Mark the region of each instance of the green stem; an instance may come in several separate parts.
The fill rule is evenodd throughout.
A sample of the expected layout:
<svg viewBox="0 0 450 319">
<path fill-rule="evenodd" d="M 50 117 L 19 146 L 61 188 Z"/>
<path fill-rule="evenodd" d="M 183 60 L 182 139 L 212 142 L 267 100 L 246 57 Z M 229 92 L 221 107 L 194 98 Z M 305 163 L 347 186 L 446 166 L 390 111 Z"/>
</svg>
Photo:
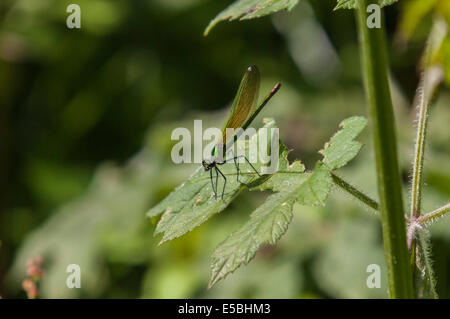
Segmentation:
<svg viewBox="0 0 450 319">
<path fill-rule="evenodd" d="M 427 128 L 429 112 L 429 105 L 435 94 L 437 88 L 443 79 L 443 72 L 441 67 L 430 65 L 431 55 L 433 51 L 433 39 L 436 27 L 434 27 L 429 37 L 423 57 L 423 70 L 416 100 L 418 101 L 417 128 L 417 132 L 415 148 L 412 183 L 411 186 L 411 209 L 410 216 L 417 218 L 421 213 L 421 203 L 423 183 L 423 168 Z M 441 47 L 440 43 L 436 46 Z"/>
<path fill-rule="evenodd" d="M 425 280 L 428 279 L 428 285 L 431 295 L 434 299 L 438 299 L 439 297 L 436 290 L 436 277 L 432 265 L 432 261 L 430 244 L 429 235 L 426 230 L 422 230 L 417 233 L 418 246 L 421 252 L 419 257 L 421 258 L 423 264 L 422 267 L 425 271 Z"/>
<path fill-rule="evenodd" d="M 380 210 L 379 209 L 379 204 L 374 200 L 360 191 L 356 188 L 348 183 L 338 176 L 331 172 L 331 175 L 334 182 L 336 184 L 343 189 L 365 204 L 376 211 Z"/>
<path fill-rule="evenodd" d="M 444 37 L 440 36 L 441 32 L 441 22 L 438 18 L 434 23 L 428 39 L 422 59 L 423 69 L 417 94 L 415 99 L 418 103 L 417 124 L 417 133 L 415 145 L 415 150 L 413 166 L 413 175 L 411 185 L 411 193 L 410 218 L 418 220 L 421 215 L 421 205 L 423 182 L 423 169 L 427 128 L 429 112 L 429 106 L 437 88 L 443 79 L 443 75 L 442 67 L 435 65 L 431 65 L 432 55 L 442 44 Z M 418 236 L 419 242 L 418 244 L 413 233 L 411 238 L 408 238 L 408 245 L 410 246 L 411 256 L 410 262 L 413 273 L 413 278 L 416 278 L 416 249 L 419 243 L 419 248 L 424 252 L 424 264 L 429 275 L 432 290 L 435 296 L 437 296 L 433 286 L 434 274 L 429 252 L 432 249 L 427 246 L 421 247 L 421 245 L 428 245 L 428 240 L 423 239 L 427 236 L 423 235 Z M 417 291 L 417 287 L 415 287 L 414 291 Z"/>
<path fill-rule="evenodd" d="M 431 223 L 437 219 L 438 218 L 450 212 L 450 203 L 447 203 L 447 204 L 433 211 L 426 214 L 420 216 L 417 220 L 421 225 L 425 225 Z"/>
<path fill-rule="evenodd" d="M 368 99 L 369 115 L 372 124 L 377 175 L 378 190 L 380 201 L 380 207 L 384 248 L 386 261 L 389 293 L 391 298 L 414 298 L 412 279 L 406 236 L 406 228 L 402 198 L 401 181 L 397 156 L 397 151 L 393 109 L 389 87 L 384 28 L 368 28 L 366 23 L 367 18 L 366 5 L 379 2 L 372 0 L 358 0 L 358 24 L 366 93 Z"/>
<path fill-rule="evenodd" d="M 422 182 L 425 145 L 428 113 L 428 103 L 425 98 L 426 90 L 425 85 L 425 81 L 423 81 L 420 95 L 420 99 L 418 115 L 418 121 L 417 134 L 415 148 L 415 152 L 413 168 L 413 174 L 411 188 L 411 209 L 410 216 L 417 218 L 420 214 L 421 206 L 422 188 L 423 184 Z"/>
<path fill-rule="evenodd" d="M 411 192 L 410 217 L 415 218 L 419 217 L 421 210 L 422 187 L 423 167 L 428 117 L 428 102 L 425 97 L 427 92 L 425 86 L 427 82 L 426 79 L 426 68 L 422 75 L 418 91 L 418 101 L 419 101 L 417 117 L 417 132 L 413 165 L 413 174 L 411 184 Z M 411 253 L 410 264 L 412 272 L 413 278 L 415 278 L 417 274 L 416 263 L 416 255 L 417 243 L 413 235 L 410 242 L 408 238 L 408 243 Z M 416 281 L 413 281 L 414 289 L 417 293 Z M 421 243 L 425 244 L 428 242 L 421 237 Z M 426 61 L 427 56 L 427 52 L 424 55 Z M 425 264 L 430 265 L 430 262 Z M 428 52 L 428 45 L 426 50 Z"/>
</svg>

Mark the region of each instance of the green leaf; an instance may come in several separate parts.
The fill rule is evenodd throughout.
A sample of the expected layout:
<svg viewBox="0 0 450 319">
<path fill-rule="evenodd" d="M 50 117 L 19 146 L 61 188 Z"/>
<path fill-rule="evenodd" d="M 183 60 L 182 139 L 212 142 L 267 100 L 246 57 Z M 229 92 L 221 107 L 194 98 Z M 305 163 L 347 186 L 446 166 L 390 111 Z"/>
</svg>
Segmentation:
<svg viewBox="0 0 450 319">
<path fill-rule="evenodd" d="M 442 44 L 441 48 L 438 53 L 436 58 L 437 62 L 441 62 L 443 66 L 444 72 L 444 77 L 445 83 L 449 88 L 450 86 L 450 36 L 448 33 Z"/>
<path fill-rule="evenodd" d="M 429 0 L 425 1 L 421 0 L 411 0 L 402 3 L 402 12 L 401 19 L 398 26 L 398 30 L 404 40 L 408 41 L 416 34 L 420 34 L 417 30 L 418 26 L 431 14 L 437 13 L 445 17 L 445 13 L 442 15 L 441 9 L 439 3 L 441 2 L 438 0 Z"/>
<path fill-rule="evenodd" d="M 318 162 L 313 173 L 295 172 L 298 166 L 286 168 L 289 171 L 294 171 L 294 174 L 286 175 L 286 172 L 276 173 L 272 178 L 276 177 L 280 174 L 285 177 L 284 181 L 279 180 L 273 186 L 280 191 L 268 197 L 265 203 L 256 209 L 251 215 L 250 220 L 246 223 L 237 231 L 233 233 L 223 242 L 218 246 L 213 254 L 212 270 L 212 274 L 209 285 L 210 287 L 234 271 L 243 264 L 247 264 L 255 255 L 258 249 L 264 244 L 275 244 L 278 239 L 285 233 L 293 217 L 292 212 L 295 203 L 307 205 L 323 205 L 329 193 L 332 182 L 328 168 L 323 163 Z"/>
<path fill-rule="evenodd" d="M 332 183 L 332 179 L 329 171 L 327 167 L 322 163 L 318 162 L 313 173 L 311 174 L 309 178 L 297 188 L 297 196 L 296 198 L 297 202 L 303 205 L 315 206 L 318 205 L 324 205 L 330 191 Z M 293 187 L 291 185 L 287 185 L 287 188 Z"/>
<path fill-rule="evenodd" d="M 204 222 L 213 215 L 220 212 L 226 208 L 229 204 L 246 185 L 243 184 L 257 185 L 264 182 L 269 176 L 258 177 L 251 167 L 246 163 L 240 163 L 240 173 L 239 177 L 240 183 L 236 179 L 236 168 L 234 162 L 232 161 L 220 166 L 220 169 L 227 178 L 223 201 L 221 198 L 221 194 L 224 183 L 223 177 L 219 176 L 217 189 L 218 195 L 216 200 L 211 183 L 210 172 L 204 172 L 202 165 L 193 173 L 190 178 L 179 186 L 162 201 L 147 213 L 147 217 L 154 217 L 163 213 L 156 227 L 155 234 L 164 234 L 160 243 L 177 238 L 192 230 Z M 275 127 L 275 122 L 266 120 L 264 128 L 269 129 Z M 246 147 L 247 141 L 237 140 L 238 147 Z M 258 170 L 261 171 L 262 164 L 259 162 L 252 165 Z M 215 184 L 215 176 L 213 173 L 214 182 Z"/>
<path fill-rule="evenodd" d="M 162 233 L 163 237 L 160 243 L 179 237 L 192 230 L 201 224 L 215 214 L 225 209 L 242 187 L 233 179 L 229 178 L 228 185 L 222 201 L 220 197 L 215 198 L 210 181 L 209 172 L 205 172 L 200 166 L 189 179 L 178 187 L 161 202 L 147 213 L 147 217 L 153 217 L 163 213 L 158 223 L 155 231 L 155 235 Z M 226 164 L 226 169 L 222 170 L 225 176 L 230 175 L 229 164 Z M 219 180 L 219 190 L 222 186 Z"/>
<path fill-rule="evenodd" d="M 277 192 L 282 190 L 284 184 L 290 183 L 289 182 L 292 177 L 296 178 L 300 175 L 297 174 L 305 172 L 305 166 L 298 160 L 290 164 L 287 157 L 290 151 L 287 148 L 283 143 L 280 143 L 280 149 L 279 164 L 277 172 L 270 177 L 265 183 L 259 184 L 255 187 L 251 187 L 251 190 L 268 191 L 268 190 L 277 191 Z"/>
<path fill-rule="evenodd" d="M 355 116 L 345 120 L 340 123 L 341 130 L 337 132 L 319 153 L 323 155 L 323 161 L 332 171 L 345 165 L 358 154 L 362 146 L 361 142 L 353 141 L 365 127 L 367 124 L 367 120 L 363 117 L 359 116 Z"/>
<path fill-rule="evenodd" d="M 212 276 L 208 287 L 210 287 L 236 269 L 243 263 L 247 264 L 255 255 L 260 246 L 266 243 L 273 244 L 285 233 L 292 218 L 293 199 L 287 200 L 285 194 L 281 193 L 276 193 L 268 197 L 267 201 L 253 212 L 249 221 L 237 231 L 232 234 L 223 242 L 217 247 L 213 255 L 212 272 Z"/>
<path fill-rule="evenodd" d="M 338 0 L 338 2 L 334 10 L 341 9 L 356 9 L 357 7 L 357 0 Z M 378 2 L 381 8 L 392 4 L 398 1 L 399 0 L 378 0 Z"/>
<path fill-rule="evenodd" d="M 299 0 L 240 0 L 236 1 L 221 12 L 212 20 L 211 20 L 204 32 L 205 37 L 215 25 L 221 21 L 225 20 L 232 21 L 237 19 L 244 20 L 262 17 L 282 10 L 286 10 L 290 11 L 297 4 Z"/>
</svg>

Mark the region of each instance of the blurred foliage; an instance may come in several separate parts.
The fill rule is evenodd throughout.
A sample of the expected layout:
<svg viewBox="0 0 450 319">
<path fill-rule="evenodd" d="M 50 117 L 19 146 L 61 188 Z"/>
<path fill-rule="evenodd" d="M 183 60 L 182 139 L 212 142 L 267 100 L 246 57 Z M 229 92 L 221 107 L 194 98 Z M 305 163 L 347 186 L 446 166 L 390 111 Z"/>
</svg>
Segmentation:
<svg viewBox="0 0 450 319">
<path fill-rule="evenodd" d="M 0 295 L 8 298 L 25 296 L 20 283 L 25 277 L 26 260 L 37 255 L 43 256 L 45 274 L 40 287 L 42 297 L 133 297 L 156 298 L 197 297 L 264 298 L 387 297 L 386 280 L 380 289 L 367 289 L 365 268 L 373 262 L 384 266 L 379 221 L 357 202 L 339 190 L 333 190 L 325 208 L 295 205 L 293 220 L 286 235 L 275 246 L 262 249 L 251 262 L 208 291 L 210 256 L 216 246 L 248 220 L 249 213 L 264 201 L 266 194 L 245 192 L 225 210 L 188 235 L 158 247 L 159 238 L 152 238 L 155 225 L 145 218 L 145 213 L 195 170 L 196 165 L 174 165 L 170 159 L 170 132 L 177 127 L 192 127 L 194 119 L 204 119 L 203 126 L 221 126 L 243 70 L 250 65 L 258 64 L 262 75 L 262 93 L 278 80 L 283 83 L 282 89 L 254 123 L 261 123 L 262 116 L 274 117 L 279 126 L 282 140 L 292 149 L 291 159 L 300 158 L 309 170 L 320 157 L 317 152 L 342 120 L 353 115 L 364 115 L 366 109 L 359 72 L 359 57 L 352 11 L 333 11 L 336 1 L 301 1 L 290 13 L 284 12 L 260 19 L 219 24 L 207 38 L 202 35 L 209 21 L 231 3 L 224 0 L 140 0 L 136 1 L 78 0 L 82 13 L 82 28 L 69 30 L 65 25 L 67 5 L 75 1 L 55 0 L 1 0 L 0 5 L 0 242 Z M 415 111 L 413 100 L 420 72 L 419 61 L 433 19 L 438 15 L 449 23 L 448 0 L 418 1 L 403 1 L 385 8 L 402 172 L 408 183 L 413 149 Z M 424 207 L 427 212 L 447 202 L 450 194 L 449 91 L 444 86 L 431 109 L 425 169 Z M 431 228 L 439 296 L 449 298 L 450 220 L 446 218 Z M 376 193 L 373 156 L 367 130 L 360 139 L 365 143 L 360 155 L 338 173 L 374 197 Z M 69 289 L 65 286 L 66 266 L 71 263 L 80 264 L 82 276 L 82 289 Z M 447 44 L 438 58 L 447 66 L 450 60 Z M 431 6 L 423 9 L 418 2 Z"/>
<path fill-rule="evenodd" d="M 262 2 L 258 0 L 237 0 L 224 10 L 218 14 L 215 18 L 211 20 L 204 32 L 204 35 L 207 35 L 214 26 L 221 21 L 230 21 L 238 19 L 243 20 L 259 18 L 277 12 L 281 10 L 290 10 L 298 4 L 298 0 L 269 0 Z"/>
<path fill-rule="evenodd" d="M 335 8 L 335 10 L 340 9 L 356 9 L 358 5 L 357 2 L 357 0 L 337 0 L 337 4 Z M 392 4 L 398 1 L 399 0 L 378 0 L 377 2 L 381 8 Z"/>
</svg>

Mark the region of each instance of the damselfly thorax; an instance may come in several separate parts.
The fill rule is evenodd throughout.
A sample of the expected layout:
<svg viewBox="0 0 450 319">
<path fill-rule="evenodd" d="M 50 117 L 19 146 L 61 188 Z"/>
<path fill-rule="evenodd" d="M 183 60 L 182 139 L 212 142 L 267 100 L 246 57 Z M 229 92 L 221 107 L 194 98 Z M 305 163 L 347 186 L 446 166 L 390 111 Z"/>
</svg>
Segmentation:
<svg viewBox="0 0 450 319">
<path fill-rule="evenodd" d="M 224 159 L 222 154 L 226 153 L 226 147 L 220 143 L 214 147 L 211 153 L 211 161 L 202 160 L 202 165 L 205 171 L 210 171 L 210 176 L 211 184 L 214 194 L 215 198 L 217 198 L 217 194 L 218 180 L 219 174 L 223 177 L 224 183 L 222 190 L 221 198 L 223 199 L 225 193 L 225 189 L 227 181 L 227 179 L 223 173 L 218 167 L 219 166 L 232 161 L 234 162 L 236 169 L 236 178 L 237 182 L 242 183 L 239 179 L 240 168 L 239 165 L 239 159 L 244 158 L 258 176 L 258 177 L 262 177 L 257 170 L 250 162 L 245 155 L 233 156 L 227 159 Z M 215 173 L 215 183 L 214 185 L 213 178 L 213 170 Z"/>
</svg>

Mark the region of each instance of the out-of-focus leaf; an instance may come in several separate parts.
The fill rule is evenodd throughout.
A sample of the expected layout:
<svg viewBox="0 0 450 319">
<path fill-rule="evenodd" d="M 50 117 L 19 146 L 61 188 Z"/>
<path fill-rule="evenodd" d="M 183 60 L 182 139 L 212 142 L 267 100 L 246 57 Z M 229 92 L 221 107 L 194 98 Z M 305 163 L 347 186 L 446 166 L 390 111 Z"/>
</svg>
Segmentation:
<svg viewBox="0 0 450 319">
<path fill-rule="evenodd" d="M 450 17 L 450 6 L 448 0 L 429 0 L 427 1 L 415 0 L 403 2 L 403 7 L 401 20 L 399 24 L 398 31 L 401 40 L 407 42 L 414 38 L 423 37 L 428 33 L 428 55 L 425 56 L 426 59 L 424 68 L 436 67 L 442 70 L 446 86 L 450 86 L 450 35 L 449 31 Z M 421 31 L 420 26 L 425 25 L 425 23 L 432 15 L 433 25 L 431 31 L 425 33 Z"/>
<path fill-rule="evenodd" d="M 426 92 L 427 95 L 431 97 L 441 81 L 445 80 L 446 85 L 450 85 L 450 35 L 448 21 L 442 18 L 435 18 L 432 29 L 431 30 L 428 39 L 427 49 L 424 55 L 423 61 L 425 70 L 428 74 L 424 74 L 429 78 L 425 79 L 430 83 L 427 86 L 431 92 Z M 449 7 L 449 11 L 448 15 L 450 16 L 450 4 Z"/>
<path fill-rule="evenodd" d="M 302 290 L 304 281 L 304 277 L 301 265 L 291 262 L 291 259 L 279 256 L 272 258 L 266 258 L 262 255 L 261 258 L 256 258 L 251 265 L 241 269 L 233 275 L 233 278 L 229 278 L 208 291 L 208 298 L 217 298 L 242 296 L 245 298 L 270 299 L 285 298 L 294 298 L 299 295 Z"/>
<path fill-rule="evenodd" d="M 442 56 L 442 60 L 444 64 L 445 80 L 446 85 L 450 87 L 450 36 L 447 36 L 442 46 L 442 50 L 441 54 Z"/>
<path fill-rule="evenodd" d="M 341 9 L 356 9 L 357 7 L 357 0 L 338 0 L 338 3 L 334 9 L 334 10 Z M 381 7 L 388 6 L 398 1 L 396 0 L 379 0 L 378 2 L 380 6 Z"/>
<path fill-rule="evenodd" d="M 293 174 L 280 184 L 275 186 L 281 191 L 268 197 L 265 203 L 256 209 L 251 215 L 250 220 L 246 223 L 237 231 L 233 233 L 223 242 L 218 246 L 213 255 L 212 270 L 212 274 L 209 286 L 210 287 L 234 271 L 243 264 L 247 264 L 255 255 L 258 249 L 264 244 L 274 244 L 285 233 L 292 218 L 292 210 L 295 202 L 306 205 L 314 205 L 323 204 L 329 193 L 332 183 L 329 171 L 326 166 L 319 162 L 316 167 L 313 173 L 299 173 Z"/>
<path fill-rule="evenodd" d="M 45 276 L 40 285 L 41 296 L 45 298 L 71 298 L 78 297 L 82 294 L 89 296 L 97 296 L 105 289 L 107 275 L 104 266 L 104 250 L 100 239 L 109 229 L 116 228 L 117 237 L 121 233 L 137 233 L 142 224 L 142 218 L 149 201 L 153 196 L 151 192 L 152 181 L 158 172 L 155 166 L 147 163 L 153 163 L 157 160 L 144 151 L 132 159 L 129 164 L 121 168 L 110 165 L 103 165 L 98 171 L 92 183 L 84 194 L 63 206 L 46 222 L 30 234 L 18 253 L 8 278 L 12 286 L 19 287 L 25 273 L 26 260 L 34 256 L 41 256 L 44 260 Z M 65 283 L 67 278 L 66 267 L 71 264 L 77 264 L 82 268 L 83 283 L 81 289 L 68 289 Z"/>
<path fill-rule="evenodd" d="M 399 30 L 404 38 L 408 41 L 414 34 L 418 26 L 429 13 L 433 11 L 433 9 L 440 0 L 430 0 L 426 1 L 418 0 L 409 0 L 411 1 L 402 2 L 402 7 L 403 7 L 401 20 L 399 24 Z"/>
<path fill-rule="evenodd" d="M 143 283 L 144 292 L 141 298 L 155 298 L 159 299 L 170 298 L 184 298 L 193 294 L 197 286 L 196 284 L 199 279 L 199 272 L 197 272 L 194 265 L 180 259 L 177 263 L 163 264 L 159 267 L 153 270 L 148 271 L 148 272 L 144 278 Z"/>
<path fill-rule="evenodd" d="M 313 266 L 313 273 L 319 286 L 327 291 L 332 298 L 387 298 L 387 279 L 383 251 L 382 247 L 379 242 L 379 236 L 377 226 L 378 221 L 367 216 L 348 219 L 339 219 L 333 223 L 333 232 L 330 236 L 328 243 L 324 247 Z M 380 289 L 367 287 L 367 281 L 369 277 L 374 272 L 368 272 L 368 265 L 378 265 L 380 268 Z"/>
<path fill-rule="evenodd" d="M 298 0 L 239 0 L 236 1 L 221 12 L 212 20 L 210 22 L 206 29 L 205 29 L 204 33 L 205 37 L 215 25 L 221 21 L 227 20 L 232 21 L 237 19 L 242 20 L 257 18 L 271 14 L 277 12 L 281 10 L 290 10 L 298 4 Z"/>
<path fill-rule="evenodd" d="M 163 237 L 160 243 L 179 237 L 192 230 L 196 227 L 200 225 L 213 215 L 224 210 L 239 192 L 246 187 L 244 184 L 251 184 L 253 185 L 259 181 L 264 182 L 267 177 L 258 177 L 248 164 L 240 164 L 241 170 L 238 182 L 236 178 L 236 169 L 235 165 L 232 161 L 220 166 L 220 169 L 227 178 L 225 192 L 222 200 L 221 195 L 224 183 L 224 179 L 219 175 L 217 187 L 217 198 L 215 198 L 211 181 L 210 172 L 204 172 L 202 165 L 194 172 L 188 180 L 180 185 L 156 206 L 147 213 L 147 217 L 154 217 L 163 213 L 159 221 L 155 231 L 155 235 L 162 233 Z M 266 130 L 275 127 L 275 121 L 268 121 L 264 127 Z M 257 162 L 253 166 L 260 171 L 263 163 Z M 237 140 L 238 147 L 243 147 L 246 141 Z M 213 180 L 215 184 L 215 175 L 213 174 Z M 256 135 L 251 138 L 256 138 Z"/>
<path fill-rule="evenodd" d="M 323 161 L 332 171 L 345 165 L 358 154 L 363 144 L 354 140 L 365 127 L 367 125 L 367 121 L 364 117 L 358 116 L 354 116 L 341 122 L 340 126 L 342 129 L 335 134 L 328 143 L 326 143 L 323 150 L 318 152 L 324 156 Z"/>
</svg>

